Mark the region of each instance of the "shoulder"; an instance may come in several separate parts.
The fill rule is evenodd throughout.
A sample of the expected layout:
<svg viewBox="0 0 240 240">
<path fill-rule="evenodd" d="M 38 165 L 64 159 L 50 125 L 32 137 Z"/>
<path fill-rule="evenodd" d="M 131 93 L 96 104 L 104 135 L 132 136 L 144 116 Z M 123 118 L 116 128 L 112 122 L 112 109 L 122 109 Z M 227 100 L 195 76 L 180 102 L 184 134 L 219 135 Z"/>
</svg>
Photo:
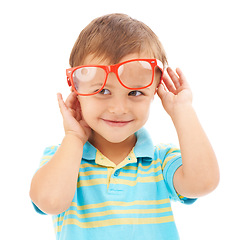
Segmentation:
<svg viewBox="0 0 240 240">
<path fill-rule="evenodd" d="M 51 145 L 53 146 L 49 146 L 44 149 L 43 155 L 53 155 L 57 150 L 59 146 L 60 145 Z"/>
<path fill-rule="evenodd" d="M 47 163 L 52 157 L 55 153 L 60 145 L 53 145 L 48 147 L 47 147 L 44 149 L 42 157 L 40 163 L 40 167 L 41 167 Z"/>
<path fill-rule="evenodd" d="M 159 158 L 160 156 L 164 158 L 172 154 L 173 155 L 178 155 L 182 154 L 180 152 L 180 148 L 172 144 L 166 144 L 160 143 L 162 144 L 159 144 L 155 146 L 154 147 L 154 154 L 158 156 Z"/>
<path fill-rule="evenodd" d="M 180 149 L 176 146 L 172 144 L 160 144 L 154 147 L 154 157 L 155 161 L 157 159 L 161 162 L 162 168 L 162 170 L 166 171 L 174 167 L 173 171 L 176 171 L 176 167 L 177 169 L 182 163 L 181 154 Z"/>
</svg>

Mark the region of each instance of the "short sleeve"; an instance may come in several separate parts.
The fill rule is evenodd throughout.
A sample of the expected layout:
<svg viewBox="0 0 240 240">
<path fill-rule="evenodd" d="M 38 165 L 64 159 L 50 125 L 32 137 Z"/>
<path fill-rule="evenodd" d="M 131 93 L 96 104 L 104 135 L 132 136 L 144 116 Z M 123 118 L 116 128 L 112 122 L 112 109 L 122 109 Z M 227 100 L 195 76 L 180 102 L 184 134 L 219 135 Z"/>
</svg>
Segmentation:
<svg viewBox="0 0 240 240">
<path fill-rule="evenodd" d="M 182 165 L 182 161 L 180 149 L 173 145 L 169 144 L 170 145 L 164 145 L 159 148 L 161 152 L 160 153 L 162 161 L 162 164 L 163 176 L 167 189 L 168 190 L 170 199 L 175 201 L 179 201 L 182 203 L 187 204 L 191 204 L 196 201 L 196 199 L 192 199 L 179 195 L 176 191 L 174 187 L 173 180 L 174 175 L 178 168 Z"/>
<path fill-rule="evenodd" d="M 45 147 L 45 151 L 44 149 L 43 155 L 40 161 L 40 165 L 39 168 L 41 168 L 43 166 L 50 160 L 57 150 L 59 146 L 51 146 L 46 148 Z"/>
<path fill-rule="evenodd" d="M 38 169 L 45 165 L 52 157 L 54 155 L 58 148 L 58 146 L 52 146 L 48 147 L 44 150 L 43 155 L 40 161 L 40 165 Z M 37 213 L 45 215 L 47 214 L 42 211 L 32 202 L 34 208 Z"/>
</svg>

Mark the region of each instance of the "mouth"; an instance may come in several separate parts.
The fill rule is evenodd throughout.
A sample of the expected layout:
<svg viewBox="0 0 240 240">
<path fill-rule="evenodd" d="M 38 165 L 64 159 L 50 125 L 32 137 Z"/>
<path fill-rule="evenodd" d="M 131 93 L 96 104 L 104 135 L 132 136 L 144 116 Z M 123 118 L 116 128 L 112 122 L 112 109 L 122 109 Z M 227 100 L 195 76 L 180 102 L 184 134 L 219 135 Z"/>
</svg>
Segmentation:
<svg viewBox="0 0 240 240">
<path fill-rule="evenodd" d="M 133 121 L 134 120 L 124 121 L 114 120 L 102 119 L 105 123 L 111 126 L 116 127 L 122 127 L 127 125 Z"/>
</svg>

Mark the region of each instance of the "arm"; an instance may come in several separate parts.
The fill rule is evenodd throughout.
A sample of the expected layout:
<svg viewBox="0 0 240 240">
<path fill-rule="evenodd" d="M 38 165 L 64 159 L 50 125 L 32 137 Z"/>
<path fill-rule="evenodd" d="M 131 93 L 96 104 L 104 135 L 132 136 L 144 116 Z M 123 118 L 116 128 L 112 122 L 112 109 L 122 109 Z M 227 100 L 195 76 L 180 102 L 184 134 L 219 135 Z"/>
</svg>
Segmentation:
<svg viewBox="0 0 240 240">
<path fill-rule="evenodd" d="M 30 191 L 30 196 L 33 202 L 43 211 L 50 214 L 58 214 L 66 210 L 70 205 L 75 193 L 78 177 L 79 168 L 81 161 L 83 146 L 90 134 L 91 130 L 81 118 L 80 111 L 80 106 L 75 94 L 71 93 L 65 103 L 64 103 L 60 94 L 58 96 L 59 105 L 63 118 L 65 132 L 65 136 L 60 146 L 50 161 L 37 171 L 32 180 Z"/>
<path fill-rule="evenodd" d="M 191 198 L 195 198 L 209 193 L 217 187 L 219 180 L 219 170 L 216 157 L 210 143 L 202 127 L 192 106 L 192 94 L 189 86 L 185 78 L 180 69 L 176 69 L 178 76 L 169 68 L 167 69 L 170 79 L 166 74 L 163 79 L 164 83 L 158 90 L 158 94 L 161 99 L 165 109 L 170 116 L 173 122 L 177 132 L 181 151 L 183 164 L 176 172 L 173 180 L 175 189 L 180 195 Z"/>
</svg>

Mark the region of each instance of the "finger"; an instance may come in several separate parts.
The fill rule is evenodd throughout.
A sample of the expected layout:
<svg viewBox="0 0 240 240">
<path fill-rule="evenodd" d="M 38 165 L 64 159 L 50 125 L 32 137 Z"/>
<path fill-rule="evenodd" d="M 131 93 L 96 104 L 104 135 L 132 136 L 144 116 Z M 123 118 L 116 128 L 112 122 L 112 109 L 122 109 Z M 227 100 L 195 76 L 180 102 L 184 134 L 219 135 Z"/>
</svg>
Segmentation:
<svg viewBox="0 0 240 240">
<path fill-rule="evenodd" d="M 175 94 L 176 93 L 176 89 L 174 85 L 172 80 L 170 79 L 168 74 L 164 73 L 163 77 L 163 81 L 162 82 L 164 83 L 167 90 Z"/>
<path fill-rule="evenodd" d="M 62 115 L 63 116 L 66 112 L 67 110 L 68 112 L 68 109 L 63 100 L 62 95 L 61 93 L 57 93 L 57 97 L 60 110 L 60 111 Z"/>
<path fill-rule="evenodd" d="M 157 93 L 161 100 L 162 98 L 163 100 L 165 93 L 166 95 L 167 90 L 165 84 L 162 82 L 159 87 L 157 91 Z"/>
<path fill-rule="evenodd" d="M 179 80 L 180 80 L 176 73 L 172 70 L 173 69 L 169 67 L 168 66 L 167 71 L 176 89 L 178 89 L 181 85 Z"/>
<path fill-rule="evenodd" d="M 82 120 L 81 106 L 79 100 L 77 99 L 75 106 L 76 119 L 79 121 L 81 118 Z"/>
<path fill-rule="evenodd" d="M 181 86 L 188 86 L 188 83 L 185 76 L 181 70 L 180 68 L 176 68 L 176 73 L 177 73 L 179 77 L 179 81 Z"/>
<path fill-rule="evenodd" d="M 75 104 L 77 100 L 78 102 L 77 98 L 77 94 L 75 92 L 71 92 L 67 98 L 65 102 L 66 106 L 72 108 Z"/>
</svg>

